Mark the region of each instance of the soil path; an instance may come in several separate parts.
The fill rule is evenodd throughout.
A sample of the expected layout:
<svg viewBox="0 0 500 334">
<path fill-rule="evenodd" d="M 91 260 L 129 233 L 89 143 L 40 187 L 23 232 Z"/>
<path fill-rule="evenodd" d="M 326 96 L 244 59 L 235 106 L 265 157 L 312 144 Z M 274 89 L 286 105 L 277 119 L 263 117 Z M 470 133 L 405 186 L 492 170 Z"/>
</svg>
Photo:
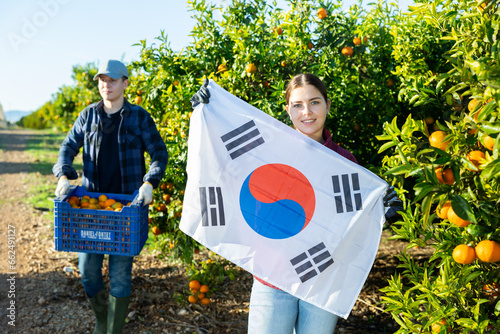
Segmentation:
<svg viewBox="0 0 500 334">
<path fill-rule="evenodd" d="M 56 181 L 52 175 L 41 175 L 37 170 L 37 161 L 24 152 L 25 143 L 29 139 L 36 139 L 38 135 L 36 131 L 0 129 L 0 333 L 92 333 L 94 326 L 93 316 L 81 285 L 76 253 L 55 252 L 53 241 L 53 223 L 48 212 L 38 210 L 27 203 L 26 199 L 33 182 L 51 182 L 55 191 Z M 248 303 L 252 280 L 251 275 L 243 271 L 235 281 L 224 283 L 217 292 L 208 308 L 197 305 L 181 305 L 175 299 L 175 294 L 186 290 L 187 280 L 184 270 L 171 261 L 161 260 L 145 248 L 135 259 L 133 270 L 133 291 L 128 319 L 123 333 L 246 333 L 246 324 L 248 316 Z M 395 254 L 405 246 L 402 242 L 388 241 L 385 231 L 377 258 L 371 273 L 348 320 L 340 319 L 335 333 L 393 333 L 398 329 L 388 313 L 383 312 L 379 289 L 385 286 L 387 278 L 394 274 L 397 264 Z"/>
</svg>

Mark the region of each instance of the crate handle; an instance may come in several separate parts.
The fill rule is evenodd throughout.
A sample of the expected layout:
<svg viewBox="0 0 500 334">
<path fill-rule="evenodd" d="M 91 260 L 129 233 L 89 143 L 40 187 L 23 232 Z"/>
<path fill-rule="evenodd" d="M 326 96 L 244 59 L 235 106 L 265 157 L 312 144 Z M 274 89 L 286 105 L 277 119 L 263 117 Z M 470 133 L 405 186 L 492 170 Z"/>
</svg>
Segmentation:
<svg viewBox="0 0 500 334">
<path fill-rule="evenodd" d="M 61 195 L 55 198 L 54 200 L 63 201 L 67 198 L 71 196 L 74 191 L 76 190 L 77 186 L 73 185 L 70 185 L 68 194 L 62 195 Z"/>
<path fill-rule="evenodd" d="M 139 192 L 138 188 L 137 191 L 136 189 L 132 195 L 133 197 L 132 205 L 135 205 L 142 206 L 143 201 L 141 199 L 140 201 L 137 199 Z"/>
</svg>

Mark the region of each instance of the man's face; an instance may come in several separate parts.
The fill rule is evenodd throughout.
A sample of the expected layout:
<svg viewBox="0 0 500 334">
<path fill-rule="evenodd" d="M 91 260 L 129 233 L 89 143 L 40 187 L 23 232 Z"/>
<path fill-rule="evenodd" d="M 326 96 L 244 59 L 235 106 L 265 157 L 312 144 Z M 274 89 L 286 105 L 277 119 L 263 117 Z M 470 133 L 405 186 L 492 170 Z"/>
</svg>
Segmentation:
<svg viewBox="0 0 500 334">
<path fill-rule="evenodd" d="M 100 94 L 103 100 L 111 102 L 117 102 L 124 98 L 124 92 L 127 87 L 129 82 L 128 79 L 124 79 L 122 78 L 118 79 L 114 79 L 107 75 L 101 74 L 99 77 L 98 85 Z"/>
</svg>

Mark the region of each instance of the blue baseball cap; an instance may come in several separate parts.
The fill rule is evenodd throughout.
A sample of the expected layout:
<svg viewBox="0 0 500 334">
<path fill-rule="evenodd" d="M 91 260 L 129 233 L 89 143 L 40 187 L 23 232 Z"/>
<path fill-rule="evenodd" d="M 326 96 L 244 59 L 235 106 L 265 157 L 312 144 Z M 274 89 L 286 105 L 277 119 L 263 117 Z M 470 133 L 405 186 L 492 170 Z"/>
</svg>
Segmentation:
<svg viewBox="0 0 500 334">
<path fill-rule="evenodd" d="M 121 62 L 117 60 L 113 60 L 112 59 L 108 60 L 99 67 L 98 73 L 94 76 L 93 80 L 97 80 L 99 77 L 99 75 L 103 74 L 107 75 L 116 80 L 122 77 L 127 77 L 128 79 L 128 70 L 126 66 Z"/>
</svg>

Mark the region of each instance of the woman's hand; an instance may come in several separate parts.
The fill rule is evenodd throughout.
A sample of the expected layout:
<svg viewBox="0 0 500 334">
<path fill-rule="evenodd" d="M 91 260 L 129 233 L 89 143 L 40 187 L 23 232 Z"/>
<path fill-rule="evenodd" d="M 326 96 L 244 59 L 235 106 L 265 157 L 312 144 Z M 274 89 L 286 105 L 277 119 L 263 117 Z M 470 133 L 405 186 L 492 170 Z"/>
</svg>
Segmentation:
<svg viewBox="0 0 500 334">
<path fill-rule="evenodd" d="M 403 203 L 397 196 L 397 194 L 393 186 L 391 186 L 387 188 L 386 193 L 383 199 L 384 203 L 386 220 L 387 220 L 397 214 L 398 211 L 402 211 L 404 209 L 403 204 Z"/>
<path fill-rule="evenodd" d="M 200 88 L 197 93 L 196 93 L 191 97 L 190 101 L 193 109 L 197 106 L 199 105 L 199 103 L 207 104 L 209 103 L 210 93 L 207 87 L 210 80 L 206 79 L 205 78 L 203 84 Z"/>
</svg>

